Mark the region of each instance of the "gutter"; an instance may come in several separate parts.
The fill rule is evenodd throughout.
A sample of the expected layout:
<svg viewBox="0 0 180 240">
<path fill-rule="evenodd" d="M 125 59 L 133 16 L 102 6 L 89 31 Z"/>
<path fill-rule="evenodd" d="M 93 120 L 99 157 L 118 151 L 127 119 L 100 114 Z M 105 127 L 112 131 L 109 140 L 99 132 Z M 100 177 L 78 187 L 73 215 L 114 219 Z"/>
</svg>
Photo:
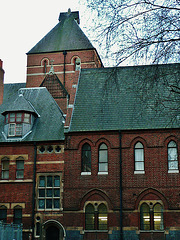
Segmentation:
<svg viewBox="0 0 180 240">
<path fill-rule="evenodd" d="M 120 129 L 119 132 L 119 158 L 120 170 L 119 168 L 120 172 L 120 190 L 119 188 L 120 192 L 119 191 L 120 195 L 120 240 L 123 240 L 123 208 L 122 210 L 123 206 L 123 198 L 122 193 L 123 195 L 122 186 L 122 135 Z"/>
<path fill-rule="evenodd" d="M 34 240 L 34 229 L 35 225 L 34 227 L 35 223 L 34 225 L 35 208 L 35 196 L 36 180 L 36 169 L 37 153 L 37 146 L 35 141 L 34 143 L 34 159 L 33 174 L 33 186 L 32 201 L 32 226 L 31 224 L 32 232 L 32 240 Z"/>
</svg>

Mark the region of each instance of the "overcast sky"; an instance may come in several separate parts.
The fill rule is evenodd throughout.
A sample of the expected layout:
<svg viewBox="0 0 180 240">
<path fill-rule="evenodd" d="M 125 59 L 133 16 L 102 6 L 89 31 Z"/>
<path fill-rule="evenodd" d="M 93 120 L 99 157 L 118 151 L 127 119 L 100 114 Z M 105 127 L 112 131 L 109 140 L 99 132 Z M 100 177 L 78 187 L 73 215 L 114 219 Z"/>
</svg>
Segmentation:
<svg viewBox="0 0 180 240">
<path fill-rule="evenodd" d="M 68 8 L 71 8 L 71 11 L 80 11 L 81 28 L 83 29 L 83 20 L 82 16 L 84 11 L 82 1 L 76 0 L 53 0 L 49 1 L 45 0 L 0 0 L 0 58 L 3 62 L 3 67 L 5 71 L 5 83 L 20 82 L 26 82 L 26 64 L 27 60 L 26 53 L 43 37 L 58 23 L 59 12 L 67 12 Z"/>
</svg>

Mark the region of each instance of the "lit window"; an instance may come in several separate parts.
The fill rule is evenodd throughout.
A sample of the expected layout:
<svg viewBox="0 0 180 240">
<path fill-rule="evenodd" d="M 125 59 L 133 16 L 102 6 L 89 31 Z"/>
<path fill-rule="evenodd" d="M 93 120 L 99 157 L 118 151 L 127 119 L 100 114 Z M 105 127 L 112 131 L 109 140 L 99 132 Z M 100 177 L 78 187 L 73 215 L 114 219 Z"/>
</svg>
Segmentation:
<svg viewBox="0 0 180 240">
<path fill-rule="evenodd" d="M 4 161 L 2 158 L 2 179 L 9 179 L 9 159 L 5 158 L 4 157 Z"/>
<path fill-rule="evenodd" d="M 135 159 L 135 171 L 144 171 L 144 148 L 142 144 L 143 143 L 138 142 L 138 144 L 137 142 L 134 149 Z"/>
<path fill-rule="evenodd" d="M 163 208 L 161 204 L 159 203 L 155 203 L 154 206 L 151 207 L 151 212 L 149 205 L 147 203 L 143 203 L 140 208 L 140 214 L 141 220 L 140 218 L 141 226 L 141 230 L 162 230 L 164 229 L 163 222 Z"/>
<path fill-rule="evenodd" d="M 105 145 L 104 143 L 100 145 L 99 150 L 99 172 L 108 172 L 108 149 L 106 145 L 106 143 Z"/>
<path fill-rule="evenodd" d="M 141 222 L 141 230 L 148 230 L 152 229 L 150 227 L 150 210 L 149 206 L 145 203 L 144 202 L 141 206 L 140 210 Z"/>
<path fill-rule="evenodd" d="M 24 178 L 24 160 L 17 160 L 16 163 L 16 177 L 17 179 L 21 179 Z"/>
<path fill-rule="evenodd" d="M 38 208 L 41 209 L 59 209 L 60 207 L 60 176 L 41 176 L 39 177 L 38 194 Z"/>
<path fill-rule="evenodd" d="M 4 223 L 8 222 L 7 221 L 7 208 L 5 206 L 1 206 L 0 209 L 0 221 L 2 221 Z"/>
<path fill-rule="evenodd" d="M 176 143 L 174 141 L 170 141 L 168 145 L 168 170 L 178 170 L 178 160 L 177 147 Z"/>
<path fill-rule="evenodd" d="M 15 207 L 14 210 L 14 222 L 13 220 L 14 224 L 21 224 L 22 222 L 22 208 L 18 206 L 19 207 Z"/>
<path fill-rule="evenodd" d="M 108 221 L 107 212 L 107 208 L 105 204 L 101 203 L 98 205 L 96 202 L 95 205 L 94 205 L 90 203 L 86 206 L 85 211 L 85 229 L 88 230 L 107 230 L 107 219 Z"/>
<path fill-rule="evenodd" d="M 89 144 L 85 143 L 82 148 L 82 162 L 81 171 L 84 172 L 91 172 L 91 148 Z"/>
</svg>

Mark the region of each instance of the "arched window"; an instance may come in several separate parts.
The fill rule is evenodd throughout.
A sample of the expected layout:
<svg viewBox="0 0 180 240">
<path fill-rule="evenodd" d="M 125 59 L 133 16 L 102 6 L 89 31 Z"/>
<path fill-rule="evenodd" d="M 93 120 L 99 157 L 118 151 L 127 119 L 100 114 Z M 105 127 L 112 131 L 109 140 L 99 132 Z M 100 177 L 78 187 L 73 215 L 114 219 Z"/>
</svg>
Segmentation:
<svg viewBox="0 0 180 240">
<path fill-rule="evenodd" d="M 139 143 L 136 143 L 134 150 L 135 162 L 135 171 L 144 171 L 144 148 L 142 143 L 141 142 L 137 142 Z"/>
<path fill-rule="evenodd" d="M 99 148 L 99 166 L 98 171 L 101 172 L 108 172 L 108 149 L 106 145 L 107 144 L 102 143 Z"/>
<path fill-rule="evenodd" d="M 74 70 L 76 71 L 80 71 L 81 67 L 81 62 L 80 58 L 75 58 L 74 61 Z"/>
<path fill-rule="evenodd" d="M 44 60 L 43 63 L 43 73 L 47 73 L 47 60 Z"/>
<path fill-rule="evenodd" d="M 150 207 L 147 203 L 143 203 L 140 208 L 140 224 L 141 230 L 162 230 L 164 229 L 163 222 L 163 208 L 161 204 L 159 203 L 150 203 L 151 207 L 151 211 L 150 212 Z"/>
<path fill-rule="evenodd" d="M 90 203 L 86 206 L 85 211 L 85 229 L 88 230 L 107 230 L 107 223 L 108 219 L 107 208 L 105 204 L 103 203 L 98 204 L 96 203 L 92 204 Z"/>
<path fill-rule="evenodd" d="M 98 207 L 98 230 L 106 230 L 107 228 L 107 209 L 106 205 L 102 203 L 102 205 L 101 203 Z"/>
<path fill-rule="evenodd" d="M 18 206 L 14 208 L 14 222 L 13 220 L 14 224 L 21 224 L 22 222 L 22 208 L 19 206 Z"/>
<path fill-rule="evenodd" d="M 2 222 L 5 223 L 7 222 L 7 210 L 6 206 L 1 206 L 0 209 L 0 221 L 4 221 Z"/>
<path fill-rule="evenodd" d="M 140 214 L 141 226 L 141 230 L 148 230 L 152 229 L 150 227 L 150 210 L 149 206 L 145 203 L 143 203 L 140 208 Z"/>
<path fill-rule="evenodd" d="M 91 172 L 91 148 L 89 144 L 85 143 L 82 147 L 82 160 L 81 171 L 84 172 Z"/>
<path fill-rule="evenodd" d="M 154 212 L 154 230 L 162 230 L 164 229 L 163 224 L 163 206 L 162 208 L 161 204 L 158 203 L 154 205 L 153 214 Z"/>
<path fill-rule="evenodd" d="M 170 141 L 168 145 L 168 170 L 178 170 L 178 160 L 177 147 L 176 143 L 174 141 Z"/>
<path fill-rule="evenodd" d="M 94 230 L 95 228 L 95 215 L 94 206 L 92 204 L 88 204 L 86 207 L 85 212 L 85 229 L 88 230 Z"/>
</svg>

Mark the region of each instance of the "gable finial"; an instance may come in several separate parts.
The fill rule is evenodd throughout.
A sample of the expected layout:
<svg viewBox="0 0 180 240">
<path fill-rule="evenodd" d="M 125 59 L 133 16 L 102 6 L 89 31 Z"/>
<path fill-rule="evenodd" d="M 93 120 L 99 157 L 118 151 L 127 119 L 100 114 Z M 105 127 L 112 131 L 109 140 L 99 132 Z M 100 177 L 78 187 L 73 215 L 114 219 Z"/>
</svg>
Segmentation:
<svg viewBox="0 0 180 240">
<path fill-rule="evenodd" d="M 54 69 L 53 64 L 54 60 L 52 58 L 50 61 L 51 67 L 49 73 L 50 74 L 54 74 Z"/>
<path fill-rule="evenodd" d="M 71 9 L 69 7 L 68 11 L 68 15 L 72 14 L 71 13 Z"/>
</svg>

